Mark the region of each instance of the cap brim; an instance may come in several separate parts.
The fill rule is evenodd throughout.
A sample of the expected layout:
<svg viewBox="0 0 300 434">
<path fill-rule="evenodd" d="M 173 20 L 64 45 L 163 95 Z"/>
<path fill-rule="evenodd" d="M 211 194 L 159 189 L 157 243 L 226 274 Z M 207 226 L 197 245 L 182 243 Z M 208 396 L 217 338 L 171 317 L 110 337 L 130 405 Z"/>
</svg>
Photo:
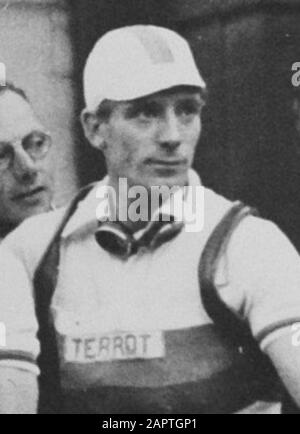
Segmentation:
<svg viewBox="0 0 300 434">
<path fill-rule="evenodd" d="M 103 87 L 101 90 L 101 95 L 96 93 L 98 92 L 94 88 L 94 95 L 93 100 L 88 104 L 88 108 L 92 110 L 97 108 L 101 102 L 105 100 L 120 101 L 129 101 L 147 96 L 179 86 L 187 86 L 201 89 L 205 89 L 206 87 L 205 83 L 197 70 L 188 73 L 187 71 L 178 71 L 174 74 L 174 69 L 170 70 L 168 68 L 164 71 L 160 70 L 153 74 L 153 70 L 147 74 L 143 73 L 140 77 L 136 75 L 134 80 L 126 80 L 127 85 L 119 86 L 116 82 L 116 85 L 103 94 Z"/>
</svg>

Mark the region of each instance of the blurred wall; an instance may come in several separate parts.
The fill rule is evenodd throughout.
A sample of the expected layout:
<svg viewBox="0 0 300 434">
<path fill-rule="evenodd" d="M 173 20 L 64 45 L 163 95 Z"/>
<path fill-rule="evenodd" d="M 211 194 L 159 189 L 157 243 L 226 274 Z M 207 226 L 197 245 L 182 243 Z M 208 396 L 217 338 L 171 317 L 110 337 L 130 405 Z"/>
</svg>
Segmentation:
<svg viewBox="0 0 300 434">
<path fill-rule="evenodd" d="M 63 203 L 73 195 L 77 188 L 75 141 L 73 135 L 75 121 L 74 116 L 75 97 L 73 69 L 74 65 L 70 27 L 71 15 L 67 0 L 0 0 L 0 61 L 5 63 L 7 71 L 7 80 L 13 81 L 26 91 L 42 121 L 52 134 L 54 141 L 54 147 L 49 165 L 55 170 L 56 188 L 56 202 L 59 204 Z"/>
</svg>

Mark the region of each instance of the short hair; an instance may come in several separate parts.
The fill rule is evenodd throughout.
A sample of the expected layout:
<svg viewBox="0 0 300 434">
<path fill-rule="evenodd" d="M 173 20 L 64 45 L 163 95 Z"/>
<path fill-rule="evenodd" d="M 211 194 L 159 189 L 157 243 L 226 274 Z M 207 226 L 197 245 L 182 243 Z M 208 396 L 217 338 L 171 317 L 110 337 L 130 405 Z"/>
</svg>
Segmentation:
<svg viewBox="0 0 300 434">
<path fill-rule="evenodd" d="M 24 90 L 20 88 L 15 86 L 12 82 L 8 82 L 4 85 L 1 85 L 0 88 L 0 95 L 6 92 L 10 91 L 15 93 L 21 97 L 27 102 L 29 102 L 29 100 Z"/>
<path fill-rule="evenodd" d="M 104 101 L 100 103 L 100 104 L 96 110 L 96 114 L 101 120 L 105 122 L 109 121 L 111 115 L 114 109 L 117 104 L 117 102 L 109 100 L 104 100 Z"/>
<path fill-rule="evenodd" d="M 109 119 L 114 109 L 118 103 L 117 101 L 107 100 L 102 101 L 96 110 L 96 114 L 101 120 L 105 122 L 109 121 Z M 199 93 L 203 101 L 203 105 L 206 105 L 208 97 L 208 92 L 206 88 L 205 89 L 193 87 L 194 86 L 189 86 L 190 89 L 195 91 Z M 186 88 L 186 86 L 175 86 L 179 89 Z M 165 91 L 170 91 L 173 89 L 168 89 Z M 145 98 L 147 97 L 141 97 L 143 98 L 141 99 Z"/>
</svg>

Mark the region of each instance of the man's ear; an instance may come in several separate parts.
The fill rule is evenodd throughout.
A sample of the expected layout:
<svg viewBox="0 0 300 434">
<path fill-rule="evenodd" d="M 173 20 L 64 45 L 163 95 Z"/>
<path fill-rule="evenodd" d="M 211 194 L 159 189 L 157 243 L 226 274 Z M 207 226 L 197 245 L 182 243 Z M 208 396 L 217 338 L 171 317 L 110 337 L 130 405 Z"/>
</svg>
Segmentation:
<svg viewBox="0 0 300 434">
<path fill-rule="evenodd" d="M 86 109 L 84 109 L 81 114 L 80 118 L 81 122 L 84 132 L 85 136 L 92 146 L 99 150 L 103 150 L 105 146 L 105 142 L 103 133 L 104 123 L 94 112 L 91 112 Z"/>
</svg>

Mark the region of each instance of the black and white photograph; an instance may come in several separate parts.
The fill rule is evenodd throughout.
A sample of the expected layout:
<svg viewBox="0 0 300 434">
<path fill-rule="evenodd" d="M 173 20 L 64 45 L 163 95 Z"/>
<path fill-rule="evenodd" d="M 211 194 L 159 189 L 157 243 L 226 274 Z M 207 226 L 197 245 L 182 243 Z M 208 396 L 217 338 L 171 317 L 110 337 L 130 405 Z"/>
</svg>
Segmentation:
<svg viewBox="0 0 300 434">
<path fill-rule="evenodd" d="M 300 414 L 300 0 L 0 0 L 0 414 L 41 414 L 98 415 L 98 430 L 200 429 L 199 414 Z"/>
</svg>

